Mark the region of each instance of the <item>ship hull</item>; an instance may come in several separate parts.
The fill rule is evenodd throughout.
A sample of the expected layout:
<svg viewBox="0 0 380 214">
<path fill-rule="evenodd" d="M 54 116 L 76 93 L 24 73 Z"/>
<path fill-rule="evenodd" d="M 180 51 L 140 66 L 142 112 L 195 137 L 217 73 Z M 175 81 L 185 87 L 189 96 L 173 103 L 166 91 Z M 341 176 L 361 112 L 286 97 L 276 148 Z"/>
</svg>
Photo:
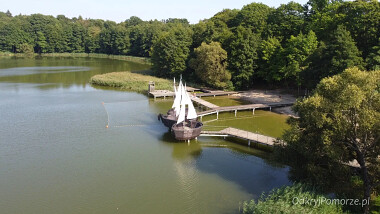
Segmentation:
<svg viewBox="0 0 380 214">
<path fill-rule="evenodd" d="M 194 139 L 200 135 L 203 125 L 204 124 L 200 122 L 195 120 L 187 120 L 189 121 L 185 121 L 178 124 L 174 124 L 171 129 L 174 136 L 177 140 L 189 140 Z"/>
<path fill-rule="evenodd" d="M 176 119 L 174 115 L 174 117 L 170 115 L 165 115 L 159 114 L 159 118 L 164 125 L 170 129 L 171 129 L 172 126 L 176 123 Z"/>
</svg>

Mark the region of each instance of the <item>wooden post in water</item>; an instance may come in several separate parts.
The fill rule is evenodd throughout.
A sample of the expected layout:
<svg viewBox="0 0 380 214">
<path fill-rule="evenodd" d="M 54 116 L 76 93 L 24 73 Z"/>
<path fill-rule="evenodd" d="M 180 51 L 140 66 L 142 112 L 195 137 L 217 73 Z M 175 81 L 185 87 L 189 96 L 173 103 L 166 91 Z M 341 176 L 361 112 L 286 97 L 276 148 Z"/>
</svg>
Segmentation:
<svg viewBox="0 0 380 214">
<path fill-rule="evenodd" d="M 236 118 L 237 111 L 235 108 L 235 116 Z"/>
<path fill-rule="evenodd" d="M 218 119 L 219 112 L 217 110 L 217 121 Z"/>
<path fill-rule="evenodd" d="M 255 112 L 255 108 L 253 108 L 253 116 Z"/>
</svg>

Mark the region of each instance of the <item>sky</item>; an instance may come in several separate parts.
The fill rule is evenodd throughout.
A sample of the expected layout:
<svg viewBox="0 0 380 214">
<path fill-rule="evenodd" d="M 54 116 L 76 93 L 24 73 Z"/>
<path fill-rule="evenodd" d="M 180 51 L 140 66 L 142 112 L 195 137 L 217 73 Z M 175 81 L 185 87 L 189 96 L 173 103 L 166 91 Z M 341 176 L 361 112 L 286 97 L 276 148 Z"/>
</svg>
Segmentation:
<svg viewBox="0 0 380 214">
<path fill-rule="evenodd" d="M 148 20 L 155 19 L 160 20 L 170 18 L 187 18 L 192 23 L 197 23 L 201 20 L 210 17 L 224 9 L 241 9 L 243 6 L 253 2 L 252 0 L 193 0 L 189 1 L 171 0 L 161 0 L 157 1 L 151 0 L 0 0 L 0 11 L 5 12 L 8 10 L 14 15 L 22 14 L 27 15 L 38 13 L 55 16 L 60 15 L 64 15 L 69 18 L 76 17 L 80 15 L 84 18 L 100 19 L 121 22 L 132 16 L 137 16 L 144 20 Z M 286 4 L 291 0 L 263 0 L 257 1 L 272 7 L 277 7 L 281 4 Z M 308 0 L 293 0 L 303 5 Z"/>
</svg>

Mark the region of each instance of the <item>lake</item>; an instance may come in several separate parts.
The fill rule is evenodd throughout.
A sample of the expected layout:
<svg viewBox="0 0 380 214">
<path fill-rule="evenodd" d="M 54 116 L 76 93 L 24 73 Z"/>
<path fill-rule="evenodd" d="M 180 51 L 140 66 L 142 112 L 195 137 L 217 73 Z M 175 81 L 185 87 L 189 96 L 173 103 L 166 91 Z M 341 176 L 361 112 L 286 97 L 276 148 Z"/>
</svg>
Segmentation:
<svg viewBox="0 0 380 214">
<path fill-rule="evenodd" d="M 0 58 L 0 201 L 1 213 L 239 213 L 239 207 L 244 200 L 257 199 L 263 191 L 289 184 L 288 174 L 289 168 L 273 161 L 269 153 L 218 138 L 208 137 L 200 137 L 189 144 L 176 141 L 157 119 L 157 113 L 165 113 L 172 104 L 172 100 L 153 100 L 142 94 L 120 91 L 104 88 L 95 88 L 88 84 L 90 77 L 96 74 L 118 71 L 134 71 L 147 70 L 150 66 L 131 62 L 107 59 L 85 58 Z M 238 112 L 238 118 L 234 118 L 233 113 L 220 114 L 220 121 L 211 121 L 213 117 L 203 118 L 209 126 L 233 126 L 278 137 L 286 127 L 285 116 L 263 111 L 256 111 L 255 116 L 250 112 Z"/>
</svg>

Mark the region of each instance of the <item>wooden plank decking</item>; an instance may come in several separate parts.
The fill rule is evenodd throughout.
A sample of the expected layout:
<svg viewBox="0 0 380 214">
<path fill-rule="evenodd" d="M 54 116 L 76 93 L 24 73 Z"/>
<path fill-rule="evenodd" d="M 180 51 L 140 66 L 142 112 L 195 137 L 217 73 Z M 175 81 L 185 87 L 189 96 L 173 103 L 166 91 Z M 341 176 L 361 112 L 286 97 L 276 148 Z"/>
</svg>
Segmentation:
<svg viewBox="0 0 380 214">
<path fill-rule="evenodd" d="M 197 97 L 218 96 L 223 96 L 227 95 L 238 94 L 238 92 L 226 91 L 212 91 L 214 92 L 204 93 L 195 93 L 196 98 Z M 149 92 L 149 95 L 153 96 L 154 98 L 158 98 L 163 97 L 163 98 L 176 96 L 174 95 L 176 94 L 172 91 L 166 90 L 157 90 Z M 193 88 L 191 87 L 187 87 L 187 91 L 190 92 L 199 91 L 200 89 Z"/>
<path fill-rule="evenodd" d="M 175 95 L 175 93 L 171 91 L 167 90 L 157 90 L 149 92 L 149 95 L 151 95 L 155 98 L 154 99 L 161 97 L 164 97 L 164 99 L 167 97 L 174 97 Z"/>
<path fill-rule="evenodd" d="M 252 104 L 242 105 L 232 106 L 220 107 L 212 108 L 211 110 L 207 110 L 202 112 L 199 112 L 198 115 L 200 117 L 207 116 L 205 115 L 217 114 L 217 115 L 222 112 L 235 111 L 235 117 L 237 112 L 237 111 L 246 110 L 252 110 L 254 114 L 255 109 L 270 109 L 276 107 L 281 107 L 290 106 L 294 104 L 292 103 L 275 103 L 273 104 Z"/>
<path fill-rule="evenodd" d="M 220 107 L 216 105 L 202 99 L 197 97 L 191 96 L 190 97 L 192 101 L 211 109 L 217 108 Z"/>
<path fill-rule="evenodd" d="M 203 97 L 214 96 L 212 97 L 219 96 L 224 96 L 228 95 L 227 96 L 235 94 L 238 94 L 238 92 L 230 91 L 210 91 L 212 92 L 202 93 L 196 93 L 195 95 L 198 97 Z"/>
<path fill-rule="evenodd" d="M 200 136 L 213 136 L 230 137 L 234 137 L 239 138 L 244 140 L 248 140 L 248 141 L 249 146 L 251 142 L 254 142 L 273 147 L 276 141 L 276 138 L 271 137 L 251 132 L 230 127 L 219 131 L 202 131 Z"/>
</svg>

